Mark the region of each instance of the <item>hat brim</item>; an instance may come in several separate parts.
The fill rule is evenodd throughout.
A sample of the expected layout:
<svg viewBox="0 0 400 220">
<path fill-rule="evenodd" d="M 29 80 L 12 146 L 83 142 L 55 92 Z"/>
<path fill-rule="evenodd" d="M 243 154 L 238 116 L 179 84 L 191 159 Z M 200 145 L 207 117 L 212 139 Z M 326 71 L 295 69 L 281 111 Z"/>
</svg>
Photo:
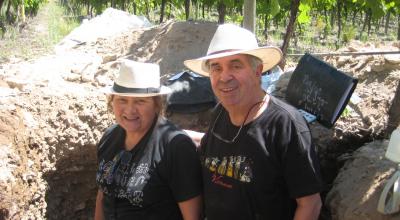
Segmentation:
<svg viewBox="0 0 400 220">
<path fill-rule="evenodd" d="M 212 59 L 218 58 L 240 54 L 246 54 L 251 55 L 257 57 L 262 60 L 263 68 L 263 72 L 271 69 L 275 66 L 281 61 L 282 57 L 282 53 L 280 49 L 276 47 L 269 46 L 267 47 L 260 47 L 255 49 L 243 50 L 237 50 L 224 52 L 210 55 L 195 59 L 192 59 L 184 61 L 184 65 L 188 68 L 196 73 L 200 74 L 204 76 L 209 76 L 208 69 L 206 65 L 206 61 Z"/>
<path fill-rule="evenodd" d="M 138 97 L 149 97 L 166 95 L 170 94 L 172 91 L 171 89 L 165 86 L 161 86 L 160 91 L 157 93 L 126 93 L 116 92 L 113 88 L 113 86 L 108 86 L 101 89 L 99 91 L 107 95 L 117 95 L 121 96 Z"/>
</svg>

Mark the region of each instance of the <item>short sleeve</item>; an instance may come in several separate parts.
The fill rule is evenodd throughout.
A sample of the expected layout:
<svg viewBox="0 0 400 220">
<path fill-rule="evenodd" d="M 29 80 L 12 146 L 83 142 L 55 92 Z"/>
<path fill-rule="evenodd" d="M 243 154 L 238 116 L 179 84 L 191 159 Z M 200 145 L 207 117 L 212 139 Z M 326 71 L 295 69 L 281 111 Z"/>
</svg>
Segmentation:
<svg viewBox="0 0 400 220">
<path fill-rule="evenodd" d="M 297 198 L 321 192 L 323 187 L 320 172 L 319 162 L 312 142 L 311 133 L 308 128 L 306 130 L 303 125 L 297 126 L 292 122 L 290 127 L 288 125 L 286 132 L 289 141 L 285 142 L 286 146 L 282 146 L 285 151 L 283 158 L 284 173 L 290 196 L 293 198 Z"/>
<path fill-rule="evenodd" d="M 106 130 L 96 146 L 97 150 L 97 162 L 99 163 L 102 159 L 106 159 L 107 160 L 111 158 L 109 157 L 113 157 L 118 150 L 117 146 L 121 145 L 121 141 L 122 143 L 125 138 L 125 135 L 123 129 L 116 124 L 115 124 L 106 129 Z"/>
<path fill-rule="evenodd" d="M 172 139 L 169 144 L 168 148 L 170 152 L 168 152 L 170 160 L 168 163 L 169 174 L 167 178 L 171 188 L 173 194 L 177 202 L 185 201 L 195 197 L 201 194 L 202 190 L 202 186 L 201 169 L 200 161 L 198 155 L 196 151 L 196 146 L 188 136 L 181 134 L 179 134 Z"/>
</svg>

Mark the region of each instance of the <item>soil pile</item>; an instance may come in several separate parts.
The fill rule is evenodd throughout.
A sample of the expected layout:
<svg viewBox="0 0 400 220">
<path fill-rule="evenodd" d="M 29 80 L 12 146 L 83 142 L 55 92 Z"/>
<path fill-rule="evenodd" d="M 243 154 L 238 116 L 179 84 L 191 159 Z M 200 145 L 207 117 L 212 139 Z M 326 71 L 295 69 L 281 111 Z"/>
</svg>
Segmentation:
<svg viewBox="0 0 400 220">
<path fill-rule="evenodd" d="M 345 113 L 341 116 L 332 129 L 328 129 L 317 123 L 310 124 L 314 141 L 316 145 L 321 162 L 322 172 L 324 180 L 327 184 L 326 191 L 323 195 L 329 192 L 326 203 L 328 209 L 322 213 L 324 219 L 379 219 L 399 219 L 399 215 L 392 216 L 393 218 L 382 215 L 376 211 L 378 198 L 387 180 L 394 171 L 394 167 L 392 163 L 384 159 L 384 153 L 388 142 L 382 141 L 371 142 L 377 139 L 382 140 L 386 139 L 394 129 L 400 125 L 400 57 L 396 55 L 365 55 L 363 56 L 345 56 L 329 57 L 325 59 L 328 63 L 357 78 L 359 82 Z M 400 51 L 398 42 L 390 44 L 363 44 L 359 42 L 352 42 L 350 46 L 338 50 L 345 52 Z M 285 97 L 286 87 L 290 78 L 292 71 L 287 71 L 281 78 L 277 85 L 276 96 Z M 361 147 L 366 143 L 370 142 L 367 146 Z"/>
<path fill-rule="evenodd" d="M 96 159 L 96 144 L 105 129 L 113 123 L 112 115 L 107 112 L 105 96 L 98 92 L 99 87 L 109 84 L 118 70 L 121 59 L 134 59 L 147 62 L 156 62 L 160 64 L 166 79 L 168 73 L 173 73 L 183 70 L 183 60 L 189 57 L 201 56 L 206 50 L 216 24 L 202 23 L 169 22 L 162 25 L 143 29 L 132 29 L 108 38 L 101 38 L 68 48 L 59 48 L 56 54 L 50 55 L 31 61 L 24 61 L 16 59 L 2 65 L 0 69 L 1 108 L 0 113 L 0 156 L 1 160 L 0 167 L 0 219 L 89 219 L 93 216 L 96 188 L 95 181 Z M 177 117 L 188 128 L 203 130 L 207 125 L 202 112 L 199 117 L 187 116 Z"/>
</svg>

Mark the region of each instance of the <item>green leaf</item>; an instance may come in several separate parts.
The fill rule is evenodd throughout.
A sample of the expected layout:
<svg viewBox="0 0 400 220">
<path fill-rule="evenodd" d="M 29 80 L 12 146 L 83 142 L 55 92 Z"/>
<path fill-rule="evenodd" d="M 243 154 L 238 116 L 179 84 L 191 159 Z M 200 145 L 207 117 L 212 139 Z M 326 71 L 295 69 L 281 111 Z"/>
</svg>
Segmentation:
<svg viewBox="0 0 400 220">
<path fill-rule="evenodd" d="M 279 1 L 277 0 L 271 0 L 270 10 L 269 13 L 271 17 L 274 17 L 279 13 L 281 9 L 279 3 Z"/>
<path fill-rule="evenodd" d="M 383 0 L 367 0 L 366 3 L 366 7 L 370 8 L 372 12 L 372 18 L 374 19 L 378 19 L 385 15 L 386 9 L 386 7 Z"/>
<path fill-rule="evenodd" d="M 311 22 L 311 17 L 310 19 L 309 13 L 311 9 L 310 5 L 306 4 L 300 3 L 299 8 L 299 14 L 297 20 L 299 24 L 307 24 Z"/>
</svg>

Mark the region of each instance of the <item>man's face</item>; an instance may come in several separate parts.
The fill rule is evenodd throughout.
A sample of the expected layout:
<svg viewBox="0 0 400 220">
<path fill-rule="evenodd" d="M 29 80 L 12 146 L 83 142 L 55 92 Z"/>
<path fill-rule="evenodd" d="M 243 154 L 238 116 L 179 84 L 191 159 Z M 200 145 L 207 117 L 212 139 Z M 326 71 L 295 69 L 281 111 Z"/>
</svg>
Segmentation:
<svg viewBox="0 0 400 220">
<path fill-rule="evenodd" d="M 253 70 L 248 55 L 239 54 L 220 58 L 212 59 L 208 61 L 210 72 L 209 70 L 212 89 L 225 108 L 231 108 L 249 105 L 253 100 L 252 98 L 258 93 L 256 93 L 260 88 L 260 79 L 262 70 L 262 66 L 257 67 L 257 71 Z"/>
</svg>

